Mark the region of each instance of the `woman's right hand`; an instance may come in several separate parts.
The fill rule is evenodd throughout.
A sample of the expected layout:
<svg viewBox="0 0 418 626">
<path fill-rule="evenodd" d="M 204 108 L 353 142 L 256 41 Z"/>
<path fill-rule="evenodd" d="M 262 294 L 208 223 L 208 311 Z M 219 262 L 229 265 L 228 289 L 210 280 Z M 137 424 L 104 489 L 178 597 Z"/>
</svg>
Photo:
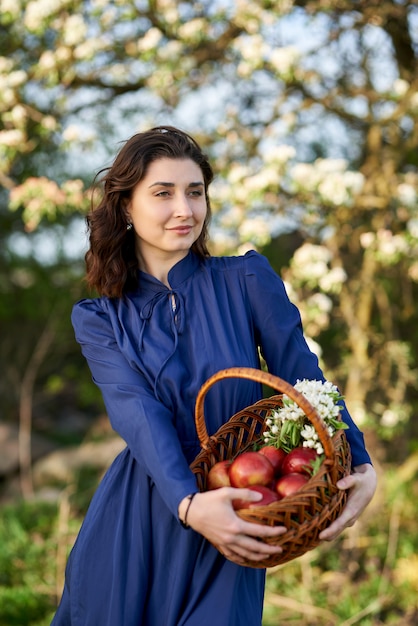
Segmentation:
<svg viewBox="0 0 418 626">
<path fill-rule="evenodd" d="M 247 522 L 236 515 L 231 502 L 235 499 L 243 499 L 254 502 L 261 499 L 261 494 L 248 489 L 238 489 L 230 487 L 223 487 L 214 490 L 196 494 L 189 509 L 187 517 L 188 524 L 196 531 L 203 535 L 207 540 L 216 545 L 220 552 L 228 559 L 238 564 L 243 564 L 245 560 L 260 561 L 273 554 L 281 553 L 283 549 L 260 541 L 261 538 L 276 537 L 285 533 L 287 529 L 282 526 L 273 527 Z M 186 499 L 180 505 L 179 510 L 184 507 Z"/>
</svg>

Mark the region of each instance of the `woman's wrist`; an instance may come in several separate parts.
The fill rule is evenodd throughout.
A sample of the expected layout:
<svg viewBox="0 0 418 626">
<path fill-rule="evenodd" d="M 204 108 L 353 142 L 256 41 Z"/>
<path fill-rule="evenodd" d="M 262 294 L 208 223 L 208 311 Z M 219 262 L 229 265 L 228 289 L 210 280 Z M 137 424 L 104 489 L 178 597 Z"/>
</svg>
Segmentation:
<svg viewBox="0 0 418 626">
<path fill-rule="evenodd" d="M 372 464 L 370 463 L 365 463 L 363 464 L 357 465 L 352 468 L 353 473 L 366 473 L 372 470 L 371 474 L 376 472 L 375 471 Z"/>
<path fill-rule="evenodd" d="M 178 518 L 181 525 L 186 529 L 190 528 L 188 521 L 188 516 L 191 505 L 194 498 L 197 492 L 195 492 L 183 498 L 179 505 L 178 510 Z"/>
</svg>

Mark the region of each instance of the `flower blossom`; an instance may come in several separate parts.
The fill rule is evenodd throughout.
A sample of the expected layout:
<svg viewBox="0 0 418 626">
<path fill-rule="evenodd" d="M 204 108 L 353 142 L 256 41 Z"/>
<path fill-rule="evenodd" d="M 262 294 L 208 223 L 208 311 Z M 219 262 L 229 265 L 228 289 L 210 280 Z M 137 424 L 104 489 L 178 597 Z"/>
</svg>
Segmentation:
<svg viewBox="0 0 418 626">
<path fill-rule="evenodd" d="M 299 445 L 316 450 L 318 455 L 322 455 L 324 451 L 323 447 L 315 428 L 299 405 L 285 394 L 282 395 L 282 406 L 271 410 L 266 420 L 266 429 L 263 434 L 265 445 L 274 445 L 279 448 L 283 448 L 287 452 Z M 348 427 L 340 419 L 341 404 L 339 403 L 342 398 L 337 387 L 328 381 L 309 380 L 305 379 L 296 381 L 294 388 L 302 394 L 316 411 L 327 427 L 327 431 L 331 437 L 335 434 L 336 430 Z"/>
</svg>

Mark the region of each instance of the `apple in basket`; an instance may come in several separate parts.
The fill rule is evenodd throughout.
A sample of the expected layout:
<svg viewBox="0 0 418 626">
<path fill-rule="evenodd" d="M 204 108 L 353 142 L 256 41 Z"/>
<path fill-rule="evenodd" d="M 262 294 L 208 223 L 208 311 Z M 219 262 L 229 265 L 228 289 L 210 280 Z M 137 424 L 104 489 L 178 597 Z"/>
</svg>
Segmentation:
<svg viewBox="0 0 418 626">
<path fill-rule="evenodd" d="M 249 490 L 258 492 L 262 494 L 262 499 L 255 502 L 242 499 L 235 499 L 232 501 L 233 507 L 235 510 L 247 508 L 251 509 L 256 508 L 260 506 L 266 506 L 280 499 L 278 493 L 269 488 L 262 485 L 255 485 L 247 487 Z"/>
<path fill-rule="evenodd" d="M 224 460 L 216 462 L 209 471 L 207 477 L 207 489 L 211 490 L 226 486 L 231 486 L 229 475 L 229 469 L 231 465 L 231 460 Z"/>
<path fill-rule="evenodd" d="M 295 493 L 309 481 L 309 477 L 305 474 L 299 473 L 290 473 L 281 477 L 277 480 L 275 485 L 275 489 L 279 497 L 282 498 L 291 495 Z"/>
<path fill-rule="evenodd" d="M 312 462 L 318 458 L 317 452 L 312 448 L 308 448 L 300 446 L 295 448 L 288 453 L 283 461 L 281 468 L 281 472 L 283 475 L 297 473 L 305 474 L 311 476 L 313 471 Z"/>
<path fill-rule="evenodd" d="M 251 485 L 259 485 L 270 486 L 274 479 L 274 468 L 270 461 L 263 455 L 258 452 L 252 451 L 249 451 L 239 454 L 232 463 L 229 469 L 229 478 L 232 486 L 238 488 L 245 488 Z"/>
<path fill-rule="evenodd" d="M 273 466 L 275 475 L 277 478 L 282 472 L 282 465 L 287 454 L 283 449 L 274 447 L 273 445 L 267 445 L 260 448 L 258 452 L 266 457 L 270 461 Z"/>
</svg>

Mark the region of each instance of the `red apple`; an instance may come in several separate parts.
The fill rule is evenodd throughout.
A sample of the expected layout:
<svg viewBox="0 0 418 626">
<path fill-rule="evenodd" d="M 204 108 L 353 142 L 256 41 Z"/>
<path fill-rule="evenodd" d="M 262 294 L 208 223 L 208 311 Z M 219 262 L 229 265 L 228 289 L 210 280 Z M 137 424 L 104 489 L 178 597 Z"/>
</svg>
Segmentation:
<svg viewBox="0 0 418 626">
<path fill-rule="evenodd" d="M 251 485 L 262 485 L 266 486 L 271 484 L 274 478 L 274 469 L 271 463 L 265 456 L 253 451 L 249 451 L 241 454 L 233 461 L 229 470 L 229 478 L 232 486 L 239 488 L 247 487 Z"/>
<path fill-rule="evenodd" d="M 268 458 L 274 468 L 275 478 L 281 474 L 281 468 L 284 460 L 287 454 L 284 450 L 271 445 L 267 445 L 259 449 L 258 452 Z"/>
<path fill-rule="evenodd" d="M 261 506 L 266 506 L 280 499 L 280 496 L 274 491 L 262 485 L 255 485 L 248 487 L 251 491 L 255 491 L 262 494 L 262 499 L 256 502 L 243 499 L 234 499 L 232 503 L 235 510 L 246 508 L 255 508 Z"/>
<path fill-rule="evenodd" d="M 277 493 L 280 497 L 285 497 L 294 493 L 300 489 L 304 485 L 309 481 L 309 477 L 307 475 L 300 473 L 290 473 L 281 477 L 277 480 L 275 485 L 275 489 Z"/>
<path fill-rule="evenodd" d="M 229 475 L 229 469 L 231 465 L 231 460 L 224 460 L 216 463 L 209 471 L 207 477 L 207 489 L 210 490 L 216 489 L 225 486 L 231 486 Z"/>
<path fill-rule="evenodd" d="M 317 452 L 313 449 L 300 446 L 300 447 L 295 448 L 289 452 L 283 462 L 281 470 L 282 474 L 301 473 L 310 476 L 312 475 L 312 462 L 318 457 Z"/>
</svg>

